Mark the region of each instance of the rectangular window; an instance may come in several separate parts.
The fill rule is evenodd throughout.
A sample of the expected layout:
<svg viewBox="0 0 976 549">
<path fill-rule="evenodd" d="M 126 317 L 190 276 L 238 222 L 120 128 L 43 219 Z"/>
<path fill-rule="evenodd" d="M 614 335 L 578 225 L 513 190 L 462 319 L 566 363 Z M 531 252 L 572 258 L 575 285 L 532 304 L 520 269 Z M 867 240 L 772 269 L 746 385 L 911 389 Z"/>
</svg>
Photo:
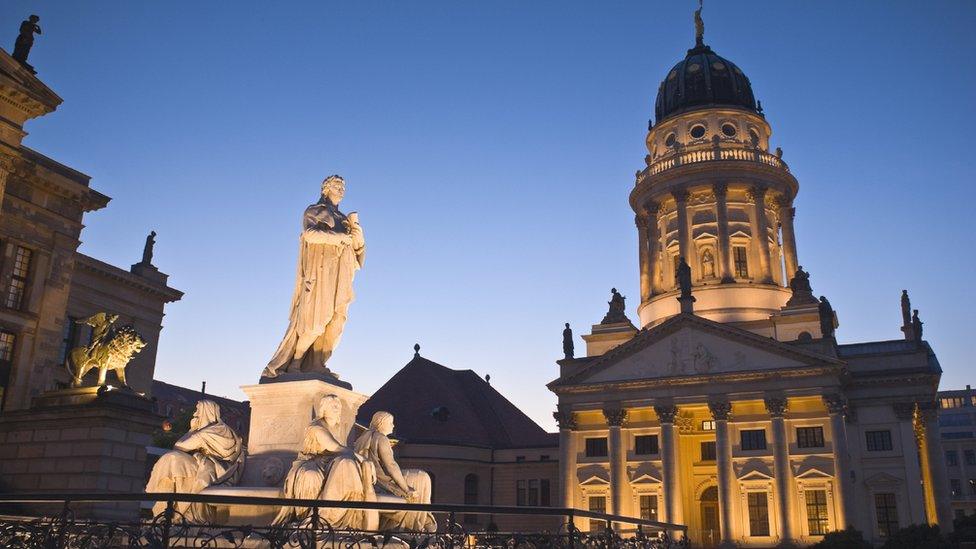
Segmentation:
<svg viewBox="0 0 976 549">
<path fill-rule="evenodd" d="M 22 308 L 24 299 L 26 293 L 32 255 L 32 251 L 19 245 L 16 252 L 12 274 L 6 297 L 6 307 L 18 310 Z"/>
<path fill-rule="evenodd" d="M 635 437 L 635 455 L 655 455 L 659 453 L 658 436 L 656 435 L 640 435 Z"/>
<path fill-rule="evenodd" d="M 824 447 L 824 439 L 823 428 L 819 426 L 814 427 L 798 427 L 796 431 L 797 437 L 797 444 L 798 448 L 820 448 Z"/>
<path fill-rule="evenodd" d="M 701 461 L 715 461 L 716 457 L 716 441 L 703 441 L 700 446 L 701 452 Z"/>
<path fill-rule="evenodd" d="M 740 431 L 740 438 L 741 448 L 743 451 L 752 450 L 765 450 L 767 447 L 765 429 L 759 429 L 757 430 L 744 430 Z"/>
<path fill-rule="evenodd" d="M 713 420 L 703 420 L 701 423 L 701 429 L 704 431 L 714 431 L 715 429 L 715 421 Z"/>
<path fill-rule="evenodd" d="M 748 492 L 747 497 L 749 518 L 750 536 L 770 536 L 767 497 L 766 492 Z"/>
<path fill-rule="evenodd" d="M 63 365 L 67 360 L 68 354 L 75 345 L 77 339 L 78 329 L 77 318 L 69 316 L 67 316 L 62 331 L 62 340 L 60 352 L 60 361 Z"/>
<path fill-rule="evenodd" d="M 647 520 L 658 521 L 658 500 L 657 496 L 651 495 L 642 495 L 639 497 L 640 511 L 640 518 Z"/>
<path fill-rule="evenodd" d="M 540 479 L 540 486 L 539 505 L 545 507 L 551 506 L 550 485 L 550 481 L 547 479 Z"/>
<path fill-rule="evenodd" d="M 951 466 L 958 466 L 958 453 L 954 450 L 946 450 L 945 453 L 945 457 L 946 465 Z"/>
<path fill-rule="evenodd" d="M 888 451 L 892 450 L 891 434 L 889 430 L 881 430 L 877 431 L 865 431 L 867 451 Z"/>
<path fill-rule="evenodd" d="M 606 513 L 606 498 L 603 496 L 590 496 L 588 501 L 589 511 L 599 513 Z M 589 519 L 589 528 L 590 532 L 600 532 L 604 531 L 606 525 L 606 521 L 595 519 Z"/>
<path fill-rule="evenodd" d="M 585 453 L 586 457 L 604 457 L 608 456 L 608 451 L 607 438 L 603 437 L 601 438 L 587 438 L 585 441 Z"/>
<path fill-rule="evenodd" d="M 0 407 L 2 407 L 4 401 L 5 391 L 9 385 L 9 381 L 12 365 L 16 340 L 16 335 L 10 332 L 4 331 L 0 331 Z"/>
<path fill-rule="evenodd" d="M 958 498 L 962 496 L 962 485 L 960 479 L 950 479 L 950 494 L 952 498 Z"/>
<path fill-rule="evenodd" d="M 889 537 L 898 530 L 898 515 L 895 494 L 891 493 L 877 493 L 875 496 L 875 506 L 878 532 L 881 537 Z"/>
<path fill-rule="evenodd" d="M 826 534 L 829 528 L 828 513 L 826 494 L 825 490 L 807 490 L 805 493 L 806 509 L 809 535 L 814 535 L 821 536 Z"/>
<path fill-rule="evenodd" d="M 946 397 L 940 399 L 940 407 L 944 409 L 959 408 L 965 406 L 965 401 L 964 397 Z"/>
<path fill-rule="evenodd" d="M 748 278 L 748 268 L 747 251 L 746 247 L 740 246 L 733 246 L 735 278 Z"/>
<path fill-rule="evenodd" d="M 527 498 L 526 480 L 518 480 L 516 483 L 516 506 L 525 506 Z"/>
<path fill-rule="evenodd" d="M 970 449 L 966 449 L 968 450 L 964 450 L 964 457 L 966 465 L 976 465 L 976 451 Z"/>
<path fill-rule="evenodd" d="M 528 481 L 527 506 L 539 506 L 539 481 L 536 479 L 532 479 Z"/>
</svg>

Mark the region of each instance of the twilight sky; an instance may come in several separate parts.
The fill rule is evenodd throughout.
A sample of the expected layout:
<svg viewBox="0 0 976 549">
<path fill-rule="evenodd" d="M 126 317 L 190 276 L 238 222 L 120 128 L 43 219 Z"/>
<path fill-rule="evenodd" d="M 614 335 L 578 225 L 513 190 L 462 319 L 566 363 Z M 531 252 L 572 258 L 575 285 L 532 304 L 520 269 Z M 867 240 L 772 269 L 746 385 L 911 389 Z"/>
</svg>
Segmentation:
<svg viewBox="0 0 976 549">
<path fill-rule="evenodd" d="M 30 57 L 41 78 L 66 100 L 56 113 L 27 124 L 27 145 L 93 177 L 93 187 L 113 198 L 108 208 L 87 215 L 81 251 L 125 268 L 139 259 L 146 232 L 159 232 L 155 263 L 186 296 L 168 308 L 155 373 L 161 379 L 240 399 L 239 385 L 254 383 L 283 334 L 294 277 L 300 216 L 327 174 L 340 173 L 348 180 L 343 210 L 359 210 L 369 248 L 343 341 L 329 365 L 361 392 L 372 393 L 411 358 L 416 341 L 425 357 L 456 369 L 473 369 L 549 430 L 555 401 L 544 385 L 555 377 L 563 321 L 581 334 L 603 317 L 611 285 L 628 295 L 628 313 L 636 321 L 638 286 L 636 232 L 627 197 L 644 156 L 643 142 L 658 84 L 693 44 L 692 2 L 500 1 L 216 2 L 46 1 L 6 0 L 0 6 L 2 47 L 11 52 L 19 21 L 36 12 L 43 30 Z M 774 129 L 772 147 L 780 146 L 800 184 L 796 222 L 800 263 L 811 272 L 814 291 L 828 296 L 839 315 L 841 343 L 900 338 L 899 291 L 908 288 L 944 370 L 944 389 L 975 382 L 969 346 L 976 300 L 969 278 L 976 270 L 968 220 L 972 215 L 976 158 L 971 135 L 976 117 L 976 2 L 709 2 L 705 4 L 706 43 L 746 71 Z"/>
</svg>

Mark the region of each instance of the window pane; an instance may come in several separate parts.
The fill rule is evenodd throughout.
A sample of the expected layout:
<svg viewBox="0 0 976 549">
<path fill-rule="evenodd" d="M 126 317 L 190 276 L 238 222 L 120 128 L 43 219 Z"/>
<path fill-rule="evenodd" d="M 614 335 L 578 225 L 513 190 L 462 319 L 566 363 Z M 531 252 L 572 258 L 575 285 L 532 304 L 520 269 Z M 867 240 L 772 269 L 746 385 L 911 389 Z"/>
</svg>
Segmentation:
<svg viewBox="0 0 976 549">
<path fill-rule="evenodd" d="M 805 494 L 808 529 L 810 535 L 825 535 L 829 527 L 826 492 L 822 490 L 806 490 Z"/>
<path fill-rule="evenodd" d="M 528 497 L 527 504 L 530 506 L 539 506 L 539 484 L 537 479 L 533 479 L 528 481 Z"/>
<path fill-rule="evenodd" d="M 714 461 L 716 458 L 716 445 L 715 441 L 706 441 L 701 443 L 701 461 Z"/>
<path fill-rule="evenodd" d="M 747 494 L 750 531 L 750 536 L 769 536 L 769 526 L 767 500 L 767 494 L 764 492 L 751 492 Z"/>
<path fill-rule="evenodd" d="M 22 247 L 18 247 L 16 253 L 12 274 L 6 297 L 5 305 L 9 308 L 16 309 L 21 309 L 23 304 L 23 299 L 26 292 L 28 276 L 29 276 L 32 253 L 29 249 Z"/>
<path fill-rule="evenodd" d="M 740 441 L 742 450 L 766 450 L 766 444 L 765 429 L 760 429 L 758 430 L 744 430 L 740 431 Z"/>
<path fill-rule="evenodd" d="M 748 278 L 748 270 L 747 251 L 745 247 L 733 246 L 735 276 L 738 278 Z"/>
<path fill-rule="evenodd" d="M 640 504 L 640 518 L 647 520 L 658 520 L 657 507 L 657 496 L 651 495 L 641 495 L 639 500 Z"/>
<path fill-rule="evenodd" d="M 640 455 L 653 455 L 659 453 L 658 439 L 657 435 L 640 435 L 635 437 L 635 454 Z"/>
<path fill-rule="evenodd" d="M 526 481 L 522 480 L 518 480 L 516 484 L 517 491 L 516 504 L 518 506 L 526 506 Z"/>
<path fill-rule="evenodd" d="M 585 452 L 587 457 L 606 457 L 608 454 L 607 438 L 603 437 L 604 438 L 587 438 L 585 441 Z"/>
<path fill-rule="evenodd" d="M 591 496 L 588 501 L 589 505 L 589 511 L 600 513 L 606 513 L 606 499 L 602 496 Z M 592 532 L 597 532 L 604 531 L 606 525 L 605 521 L 594 519 L 590 519 L 589 523 L 590 525 L 589 530 Z"/>
<path fill-rule="evenodd" d="M 816 427 L 797 427 L 797 446 L 800 448 L 820 448 L 824 446 L 823 428 L 818 426 Z"/>
<path fill-rule="evenodd" d="M 550 489 L 550 481 L 547 479 L 540 479 L 540 498 L 539 505 L 546 507 L 551 506 Z"/>
<path fill-rule="evenodd" d="M 869 451 L 888 451 L 892 450 L 891 435 L 890 431 L 885 430 L 883 431 L 869 431 L 865 432 L 867 449 Z"/>
<path fill-rule="evenodd" d="M 875 495 L 875 502 L 878 532 L 883 537 L 888 537 L 898 530 L 898 518 L 895 494 L 891 493 L 879 493 Z"/>
</svg>

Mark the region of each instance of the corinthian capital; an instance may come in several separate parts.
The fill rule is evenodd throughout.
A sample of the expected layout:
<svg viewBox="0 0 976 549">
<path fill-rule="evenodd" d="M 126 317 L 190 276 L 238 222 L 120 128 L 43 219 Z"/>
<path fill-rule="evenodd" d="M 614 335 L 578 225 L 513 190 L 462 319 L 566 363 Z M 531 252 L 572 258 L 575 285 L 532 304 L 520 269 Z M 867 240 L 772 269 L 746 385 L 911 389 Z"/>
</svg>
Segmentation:
<svg viewBox="0 0 976 549">
<path fill-rule="evenodd" d="M 686 202 L 689 196 L 689 192 L 684 189 L 678 189 L 670 191 L 675 200 L 679 203 Z"/>
<path fill-rule="evenodd" d="M 767 191 L 767 187 L 763 185 L 755 185 L 747 189 L 747 195 L 754 203 L 759 204 L 763 204 Z"/>
<path fill-rule="evenodd" d="M 553 412 L 553 416 L 557 423 L 560 429 L 576 430 L 577 424 L 574 413 L 566 410 L 558 410 Z"/>
<path fill-rule="evenodd" d="M 723 420 L 727 421 L 731 419 L 732 411 L 732 404 L 728 401 L 713 401 L 708 403 L 708 406 L 714 420 Z"/>
<path fill-rule="evenodd" d="M 649 217 L 646 212 L 642 210 L 638 212 L 635 216 L 635 222 L 636 226 L 640 229 L 647 229 L 649 225 Z"/>
<path fill-rule="evenodd" d="M 626 419 L 627 415 L 627 410 L 619 407 L 612 407 L 603 409 L 604 416 L 609 426 L 622 426 Z"/>
<path fill-rule="evenodd" d="M 723 182 L 719 182 L 712 185 L 712 191 L 717 200 L 719 198 L 726 199 L 728 191 L 728 187 L 727 183 Z"/>
<path fill-rule="evenodd" d="M 673 424 L 678 413 L 678 410 L 677 406 L 671 405 L 656 405 L 654 408 L 655 412 L 658 416 L 661 423 L 669 423 Z"/>
<path fill-rule="evenodd" d="M 767 411 L 771 417 L 784 417 L 788 409 L 788 400 L 783 397 L 769 397 L 764 400 Z"/>
<path fill-rule="evenodd" d="M 829 414 L 845 414 L 847 411 L 847 402 L 840 394 L 830 394 L 822 397 Z"/>
</svg>

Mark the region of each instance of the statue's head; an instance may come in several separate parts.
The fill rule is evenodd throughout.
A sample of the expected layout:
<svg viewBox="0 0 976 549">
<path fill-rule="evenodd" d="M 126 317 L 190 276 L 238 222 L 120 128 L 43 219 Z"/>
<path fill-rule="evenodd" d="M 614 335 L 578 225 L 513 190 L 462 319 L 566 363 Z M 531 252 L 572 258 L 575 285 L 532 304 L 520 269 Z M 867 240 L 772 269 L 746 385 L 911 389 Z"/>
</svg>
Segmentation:
<svg viewBox="0 0 976 549">
<path fill-rule="evenodd" d="M 39 20 L 39 16 L 35 15 L 30 15 L 29 17 L 29 21 L 32 23 L 37 23 Z"/>
<path fill-rule="evenodd" d="M 221 421 L 219 407 L 215 402 L 208 400 L 199 400 L 196 405 L 195 411 L 190 423 L 191 430 L 197 430 L 217 422 Z"/>
<path fill-rule="evenodd" d="M 394 418 L 391 413 L 384 411 L 377 411 L 373 416 L 370 423 L 370 429 L 374 429 L 384 435 L 388 436 L 393 433 L 394 425 Z"/>
<path fill-rule="evenodd" d="M 266 486 L 275 486 L 281 481 L 284 471 L 284 467 L 283 462 L 278 458 L 272 457 L 265 460 L 261 470 L 261 477 Z"/>
<path fill-rule="evenodd" d="M 345 188 L 345 183 L 343 178 L 338 175 L 331 175 L 323 181 L 321 188 L 321 196 L 331 201 L 334 205 L 338 205 L 344 196 Z"/>
<path fill-rule="evenodd" d="M 331 394 L 323 397 L 318 403 L 315 410 L 317 419 L 322 419 L 329 424 L 338 424 L 341 419 L 342 405 L 341 401 L 337 395 Z"/>
</svg>

